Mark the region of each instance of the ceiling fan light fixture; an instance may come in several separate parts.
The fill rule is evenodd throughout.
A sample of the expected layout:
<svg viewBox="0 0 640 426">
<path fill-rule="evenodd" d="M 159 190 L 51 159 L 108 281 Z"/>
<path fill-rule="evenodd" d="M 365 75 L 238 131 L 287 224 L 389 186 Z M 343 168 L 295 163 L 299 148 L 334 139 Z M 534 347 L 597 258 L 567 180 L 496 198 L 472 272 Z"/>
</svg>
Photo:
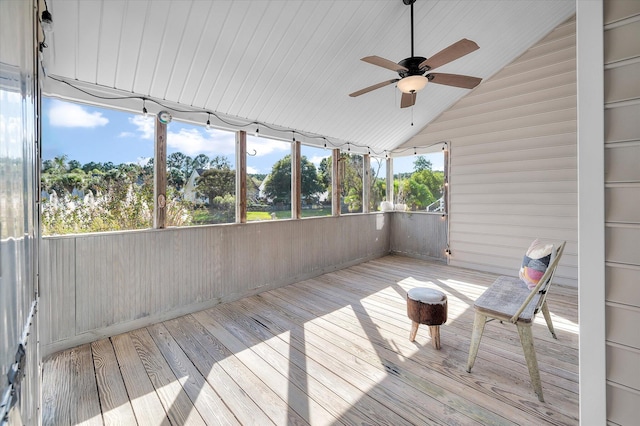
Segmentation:
<svg viewBox="0 0 640 426">
<path fill-rule="evenodd" d="M 398 89 L 404 93 L 414 93 L 419 91 L 423 89 L 429 81 L 427 77 L 420 75 L 413 75 L 402 78 L 397 84 Z"/>
</svg>

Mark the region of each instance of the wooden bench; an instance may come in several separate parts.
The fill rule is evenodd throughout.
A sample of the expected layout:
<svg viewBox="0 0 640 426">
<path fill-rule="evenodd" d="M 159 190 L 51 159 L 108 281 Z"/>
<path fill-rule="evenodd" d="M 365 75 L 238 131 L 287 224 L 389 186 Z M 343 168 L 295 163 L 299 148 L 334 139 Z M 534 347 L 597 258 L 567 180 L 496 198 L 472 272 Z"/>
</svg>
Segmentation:
<svg viewBox="0 0 640 426">
<path fill-rule="evenodd" d="M 537 313 L 542 311 L 548 327 L 553 337 L 557 339 L 546 301 L 546 297 L 554 274 L 566 243 L 564 242 L 556 249 L 555 256 L 536 286 L 531 291 L 519 277 L 500 276 L 474 303 L 475 317 L 469 353 L 467 369 L 469 373 L 474 364 L 482 335 L 486 323 L 494 319 L 515 324 L 517 328 L 533 387 L 540 401 L 544 402 L 541 383 L 537 361 L 533 343 L 532 324 Z"/>
</svg>

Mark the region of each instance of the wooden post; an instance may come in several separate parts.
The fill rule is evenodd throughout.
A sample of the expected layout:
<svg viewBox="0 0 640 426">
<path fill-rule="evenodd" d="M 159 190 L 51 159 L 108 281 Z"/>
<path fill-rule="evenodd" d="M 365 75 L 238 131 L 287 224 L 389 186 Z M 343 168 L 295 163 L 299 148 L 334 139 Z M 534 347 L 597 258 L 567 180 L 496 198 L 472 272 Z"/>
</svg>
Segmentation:
<svg viewBox="0 0 640 426">
<path fill-rule="evenodd" d="M 167 149 L 167 124 L 160 121 L 157 115 L 155 117 L 155 132 L 154 155 L 154 218 L 153 227 L 157 229 L 165 228 L 166 214 L 166 203 L 167 169 L 166 165 Z"/>
<path fill-rule="evenodd" d="M 363 158 L 363 183 L 362 206 L 362 213 L 369 213 L 371 208 L 370 207 L 371 181 L 370 155 L 364 153 Z"/>
<path fill-rule="evenodd" d="M 301 195 L 302 187 L 301 182 L 302 178 L 301 161 L 301 141 L 294 140 L 292 145 L 291 166 L 291 177 L 292 181 L 291 190 L 291 217 L 294 219 L 301 219 Z"/>
<path fill-rule="evenodd" d="M 340 192 L 341 186 L 339 169 L 340 149 L 333 149 L 332 152 L 332 216 L 340 216 Z"/>
<path fill-rule="evenodd" d="M 394 190 L 393 169 L 393 162 L 392 158 L 386 158 L 386 201 L 393 203 L 394 199 Z"/>
<path fill-rule="evenodd" d="M 246 178 L 247 180 L 246 167 L 247 160 L 246 155 L 246 131 L 238 131 L 236 134 L 236 215 L 236 223 L 246 223 L 247 219 L 247 187 Z"/>
<path fill-rule="evenodd" d="M 448 198 L 449 200 L 449 150 L 448 144 L 443 145 L 444 163 L 444 189 L 443 193 L 444 209 L 444 213 L 448 215 L 449 211 Z"/>
</svg>

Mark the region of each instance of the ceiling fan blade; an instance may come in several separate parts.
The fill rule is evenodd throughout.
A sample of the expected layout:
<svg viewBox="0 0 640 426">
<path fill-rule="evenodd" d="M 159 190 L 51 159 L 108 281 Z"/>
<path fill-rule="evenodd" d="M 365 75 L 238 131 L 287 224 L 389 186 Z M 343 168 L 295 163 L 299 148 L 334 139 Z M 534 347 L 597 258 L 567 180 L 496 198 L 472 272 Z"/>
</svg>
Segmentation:
<svg viewBox="0 0 640 426">
<path fill-rule="evenodd" d="M 420 63 L 419 68 L 422 68 L 428 66 L 430 70 L 434 69 L 459 58 L 479 49 L 479 46 L 474 42 L 465 38 L 464 38 L 437 53 L 431 57 Z"/>
<path fill-rule="evenodd" d="M 476 87 L 482 80 L 481 78 L 463 75 L 442 73 L 431 73 L 427 75 L 427 76 L 432 83 L 440 84 L 468 89 L 472 89 Z"/>
<path fill-rule="evenodd" d="M 396 82 L 400 80 L 398 79 L 394 79 L 386 81 L 370 86 L 349 94 L 350 97 L 356 97 L 369 92 L 388 85 Z"/>
<path fill-rule="evenodd" d="M 394 62 L 381 57 L 375 56 L 368 56 L 361 59 L 362 61 L 398 72 L 399 71 L 408 71 L 408 68 L 405 67 Z"/>
<path fill-rule="evenodd" d="M 414 105 L 416 100 L 416 92 L 412 92 L 414 93 L 404 93 L 402 94 L 400 107 L 403 108 L 409 107 Z"/>
</svg>

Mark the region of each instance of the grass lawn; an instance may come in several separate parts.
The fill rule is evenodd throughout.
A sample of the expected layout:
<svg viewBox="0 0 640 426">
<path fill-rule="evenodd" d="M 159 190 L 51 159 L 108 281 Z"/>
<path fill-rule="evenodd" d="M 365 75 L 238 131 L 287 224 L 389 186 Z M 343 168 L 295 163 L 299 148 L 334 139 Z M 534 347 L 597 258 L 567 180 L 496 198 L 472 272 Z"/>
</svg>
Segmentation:
<svg viewBox="0 0 640 426">
<path fill-rule="evenodd" d="M 257 221 L 272 220 L 271 212 L 265 211 L 247 211 L 247 221 Z M 331 208 L 325 208 L 321 209 L 306 209 L 302 210 L 302 217 L 309 217 L 326 216 L 331 215 Z M 291 212 L 288 210 L 284 211 L 275 211 L 276 219 L 291 219 Z"/>
</svg>

